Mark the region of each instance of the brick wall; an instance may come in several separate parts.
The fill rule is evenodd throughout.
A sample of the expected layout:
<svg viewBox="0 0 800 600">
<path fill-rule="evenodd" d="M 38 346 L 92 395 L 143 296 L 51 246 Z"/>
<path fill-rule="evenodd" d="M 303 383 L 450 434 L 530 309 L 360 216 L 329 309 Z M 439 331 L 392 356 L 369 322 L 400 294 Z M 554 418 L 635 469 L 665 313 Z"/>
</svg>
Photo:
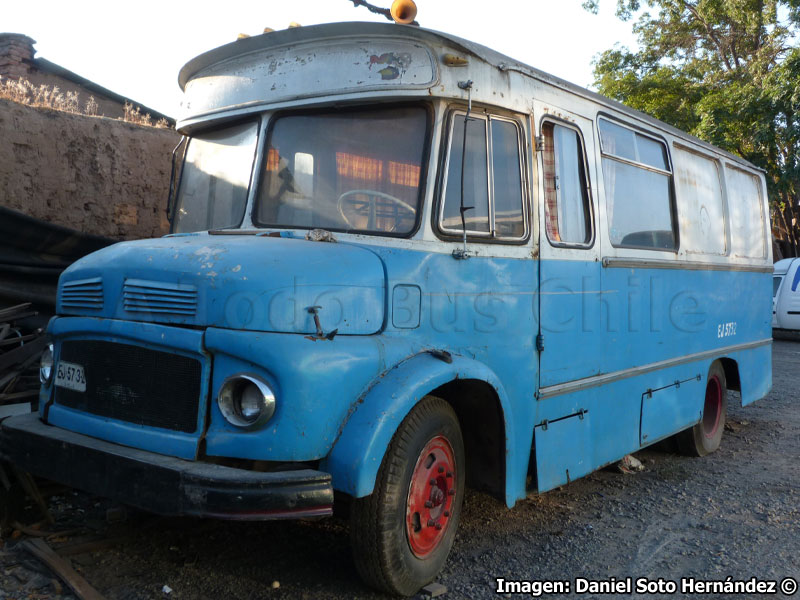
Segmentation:
<svg viewBox="0 0 800 600">
<path fill-rule="evenodd" d="M 33 217 L 81 231 L 118 239 L 157 237 L 169 231 L 165 213 L 172 150 L 181 138 L 174 130 L 145 127 L 109 118 L 78 115 L 31 107 L 0 99 L 0 205 L 25 213 Z"/>
<path fill-rule="evenodd" d="M 33 58 L 33 45 L 35 41 L 29 37 L 22 34 L 8 33 L 2 33 L 0 36 L 0 76 L 14 78 L 27 77 L 31 69 L 31 62 Z"/>
</svg>

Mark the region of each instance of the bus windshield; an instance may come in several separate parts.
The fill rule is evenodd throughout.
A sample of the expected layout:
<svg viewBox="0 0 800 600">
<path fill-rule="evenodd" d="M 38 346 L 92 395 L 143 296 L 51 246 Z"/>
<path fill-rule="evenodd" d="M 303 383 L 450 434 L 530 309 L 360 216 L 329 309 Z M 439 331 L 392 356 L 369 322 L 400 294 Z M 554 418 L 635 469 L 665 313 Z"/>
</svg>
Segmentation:
<svg viewBox="0 0 800 600">
<path fill-rule="evenodd" d="M 421 105 L 412 107 L 367 109 L 279 116 L 272 124 L 267 142 L 267 150 L 258 197 L 255 222 L 265 227 L 310 228 L 405 236 L 414 230 L 419 212 L 420 185 L 422 180 L 428 113 Z"/>
<path fill-rule="evenodd" d="M 243 219 L 255 153 L 257 134 L 257 122 L 250 122 L 201 134 L 190 139 L 187 149 L 176 204 L 174 232 L 191 232 L 236 227 Z"/>
</svg>

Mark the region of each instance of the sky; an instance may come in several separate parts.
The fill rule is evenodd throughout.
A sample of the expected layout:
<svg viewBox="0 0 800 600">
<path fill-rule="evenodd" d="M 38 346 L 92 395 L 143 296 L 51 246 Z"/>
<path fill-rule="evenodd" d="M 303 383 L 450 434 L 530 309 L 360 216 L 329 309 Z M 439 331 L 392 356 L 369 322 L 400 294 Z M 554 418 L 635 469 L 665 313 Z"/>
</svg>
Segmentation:
<svg viewBox="0 0 800 600">
<path fill-rule="evenodd" d="M 218 0 L 211 2 L 204 0 L 141 0 L 130 4 L 116 1 L 79 0 L 72 2 L 41 0 L 34 2 L 6 2 L 0 14 L 0 31 L 26 34 L 36 40 L 36 54 L 143 105 L 174 117 L 180 115 L 181 91 L 176 81 L 180 68 L 194 56 L 235 40 L 238 34 L 258 35 L 267 27 L 284 30 L 292 21 L 304 25 L 344 21 L 387 21 L 348 0 Z M 417 0 L 419 25 L 481 43 L 520 61 L 586 87 L 593 82 L 591 62 L 594 56 L 618 43 L 632 48 L 636 46 L 630 23 L 620 22 L 614 15 L 615 1 L 601 2 L 600 15 L 592 15 L 581 8 L 581 0 Z M 371 0 L 372 4 L 388 8 L 392 0 Z"/>
</svg>

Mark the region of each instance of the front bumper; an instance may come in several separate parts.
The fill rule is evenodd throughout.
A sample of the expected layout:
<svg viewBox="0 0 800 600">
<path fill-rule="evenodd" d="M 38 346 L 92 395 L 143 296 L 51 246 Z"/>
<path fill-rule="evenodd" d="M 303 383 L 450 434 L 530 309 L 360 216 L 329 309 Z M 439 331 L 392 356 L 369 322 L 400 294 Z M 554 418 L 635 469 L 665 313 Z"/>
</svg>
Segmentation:
<svg viewBox="0 0 800 600">
<path fill-rule="evenodd" d="M 330 474 L 310 469 L 264 473 L 181 459 L 118 445 L 44 424 L 36 413 L 5 419 L 0 426 L 0 457 L 35 475 L 162 515 L 185 515 L 240 520 L 263 520 L 328 516 L 332 514 L 333 492 Z"/>
</svg>

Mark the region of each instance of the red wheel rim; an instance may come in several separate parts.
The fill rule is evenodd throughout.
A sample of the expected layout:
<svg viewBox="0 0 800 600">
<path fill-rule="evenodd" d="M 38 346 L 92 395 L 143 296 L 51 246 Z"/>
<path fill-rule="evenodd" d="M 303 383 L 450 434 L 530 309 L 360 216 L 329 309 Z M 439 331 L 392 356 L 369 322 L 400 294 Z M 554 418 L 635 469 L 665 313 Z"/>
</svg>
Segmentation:
<svg viewBox="0 0 800 600">
<path fill-rule="evenodd" d="M 714 375 L 708 381 L 705 398 L 703 417 L 703 433 L 706 438 L 713 438 L 715 435 L 719 426 L 722 402 L 722 388 L 718 376 Z"/>
<path fill-rule="evenodd" d="M 412 551 L 418 558 L 424 558 L 436 549 L 446 533 L 451 517 L 457 491 L 457 474 L 454 453 L 450 444 L 446 437 L 440 435 L 435 437 L 428 442 L 420 454 L 411 477 L 407 500 L 406 525 L 407 538 Z"/>
</svg>

